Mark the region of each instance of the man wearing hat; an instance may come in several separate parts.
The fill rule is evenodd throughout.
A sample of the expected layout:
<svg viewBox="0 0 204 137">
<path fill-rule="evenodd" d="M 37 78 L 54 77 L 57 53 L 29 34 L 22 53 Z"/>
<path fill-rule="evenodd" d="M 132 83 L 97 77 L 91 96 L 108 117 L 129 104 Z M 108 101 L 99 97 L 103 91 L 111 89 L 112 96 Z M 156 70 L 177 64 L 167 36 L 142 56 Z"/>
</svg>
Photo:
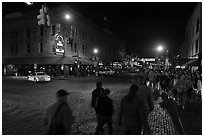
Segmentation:
<svg viewBox="0 0 204 137">
<path fill-rule="evenodd" d="M 48 128 L 48 130 L 47 134 L 63 135 L 70 135 L 71 133 L 71 127 L 74 122 L 74 118 L 72 114 L 72 111 L 69 105 L 67 100 L 70 93 L 63 89 L 61 89 L 57 91 L 56 94 L 57 101 L 50 106 L 47 110 L 45 124 Z"/>
</svg>

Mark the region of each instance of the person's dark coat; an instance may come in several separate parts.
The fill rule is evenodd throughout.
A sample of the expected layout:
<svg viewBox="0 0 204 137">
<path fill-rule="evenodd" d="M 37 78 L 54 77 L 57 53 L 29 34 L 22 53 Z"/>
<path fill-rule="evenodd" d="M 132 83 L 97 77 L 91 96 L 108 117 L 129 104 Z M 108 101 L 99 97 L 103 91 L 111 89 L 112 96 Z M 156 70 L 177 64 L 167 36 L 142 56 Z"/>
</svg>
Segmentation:
<svg viewBox="0 0 204 137">
<path fill-rule="evenodd" d="M 105 116 L 112 116 L 113 114 L 113 104 L 111 99 L 107 96 L 102 96 L 104 97 L 100 97 L 98 101 L 98 104 L 96 109 L 98 114 Z"/>
<path fill-rule="evenodd" d="M 97 88 L 93 90 L 92 94 L 91 107 L 93 107 L 96 111 L 97 104 L 97 100 L 98 102 L 99 97 L 101 97 L 102 93 L 104 90 L 103 88 L 99 87 L 97 87 Z"/>
</svg>

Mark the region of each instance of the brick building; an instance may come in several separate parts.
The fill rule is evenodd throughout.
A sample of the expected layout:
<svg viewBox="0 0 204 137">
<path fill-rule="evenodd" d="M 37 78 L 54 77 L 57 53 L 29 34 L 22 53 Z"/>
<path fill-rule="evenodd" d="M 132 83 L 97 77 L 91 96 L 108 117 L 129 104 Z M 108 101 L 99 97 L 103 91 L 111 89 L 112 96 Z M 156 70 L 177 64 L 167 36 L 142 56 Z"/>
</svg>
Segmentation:
<svg viewBox="0 0 204 137">
<path fill-rule="evenodd" d="M 188 21 L 186 25 L 186 33 L 185 40 L 181 47 L 180 48 L 180 58 L 185 59 L 189 59 L 190 61 L 184 64 L 182 66 L 189 67 L 193 70 L 197 70 L 198 69 L 201 71 L 202 62 L 201 64 L 202 57 L 202 3 L 198 3 L 195 8 Z"/>
<path fill-rule="evenodd" d="M 44 71 L 49 74 L 56 75 L 86 75 L 94 70 L 94 62 L 100 63 L 104 65 L 108 65 L 115 60 L 122 60 L 125 54 L 125 43 L 116 37 L 109 31 L 98 26 L 78 13 L 67 6 L 63 5 L 56 8 L 50 8 L 48 13 L 51 19 L 51 23 L 50 26 L 42 25 L 38 25 L 37 15 L 39 15 L 39 8 L 38 10 L 26 13 L 14 13 L 6 15 L 3 19 L 2 30 L 3 30 L 2 35 L 2 52 L 3 74 L 10 74 L 16 72 L 22 75 L 27 75 L 31 71 Z M 97 48 L 99 52 L 96 54 L 93 53 L 93 49 Z M 68 13 L 70 15 L 70 19 L 65 18 Z"/>
</svg>

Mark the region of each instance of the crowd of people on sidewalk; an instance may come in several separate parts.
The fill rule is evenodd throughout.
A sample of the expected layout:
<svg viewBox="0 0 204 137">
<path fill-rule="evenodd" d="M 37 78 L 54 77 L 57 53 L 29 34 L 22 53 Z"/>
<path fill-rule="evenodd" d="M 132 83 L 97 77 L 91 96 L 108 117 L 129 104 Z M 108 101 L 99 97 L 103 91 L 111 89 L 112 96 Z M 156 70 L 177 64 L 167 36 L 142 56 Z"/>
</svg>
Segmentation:
<svg viewBox="0 0 204 137">
<path fill-rule="evenodd" d="M 202 99 L 202 82 L 201 73 L 197 71 L 193 72 L 191 72 L 188 70 L 166 70 L 161 71 L 155 70 L 148 70 L 144 72 L 145 78 L 146 76 L 146 81 L 149 81 L 148 85 L 155 89 L 156 88 L 160 90 L 165 92 L 170 95 L 171 94 L 176 101 L 177 101 L 178 105 L 182 106 L 183 109 L 185 109 L 185 106 L 186 102 L 190 102 L 195 99 L 201 101 Z"/>
<path fill-rule="evenodd" d="M 150 70 L 142 71 L 136 78 L 136 82 L 130 86 L 128 94 L 123 97 L 120 102 L 120 109 L 118 115 L 118 124 L 121 128 L 122 133 L 125 135 L 139 135 L 144 134 L 151 135 L 152 133 L 148 123 L 148 116 L 151 111 L 154 110 L 154 105 L 153 94 L 154 90 L 165 92 L 169 95 L 171 94 L 176 101 L 184 108 L 186 101 L 192 102 L 191 101 L 194 96 L 197 99 L 201 100 L 202 90 L 201 82 L 202 82 L 201 74 L 197 72 L 191 73 L 188 71 L 157 71 L 152 69 Z M 67 100 L 69 93 L 65 90 L 62 89 L 56 92 L 57 101 L 48 108 L 46 115 L 45 125 L 47 126 L 47 135 L 56 134 L 60 135 L 65 134 L 71 134 L 71 127 L 75 120 L 71 109 Z M 108 89 L 104 89 L 102 82 L 96 82 L 96 88 L 92 91 L 92 95 L 91 106 L 94 110 L 96 115 L 97 122 L 97 126 L 95 130 L 95 135 L 104 134 L 104 125 L 108 124 L 107 125 L 108 129 L 108 134 L 113 135 L 113 121 L 114 107 L 112 99 L 108 95 L 112 92 Z"/>
</svg>

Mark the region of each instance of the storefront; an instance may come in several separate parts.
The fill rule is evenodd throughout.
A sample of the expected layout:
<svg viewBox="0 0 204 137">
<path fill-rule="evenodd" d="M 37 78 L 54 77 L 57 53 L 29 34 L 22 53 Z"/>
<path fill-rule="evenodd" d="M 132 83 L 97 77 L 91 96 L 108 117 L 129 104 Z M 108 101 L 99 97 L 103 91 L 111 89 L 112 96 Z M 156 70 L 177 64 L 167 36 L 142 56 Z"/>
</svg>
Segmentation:
<svg viewBox="0 0 204 137">
<path fill-rule="evenodd" d="M 72 76 L 86 76 L 90 73 L 92 72 L 93 65 L 92 61 L 91 61 L 87 59 L 80 59 L 76 62 L 75 58 L 69 57 L 32 57 L 22 58 L 18 57 L 20 58 L 3 58 L 3 75 L 14 75 L 15 73 L 19 73 L 17 74 L 20 75 L 26 76 L 33 72 L 42 71 L 54 77 L 55 76 L 63 76 L 67 77 Z"/>
</svg>

